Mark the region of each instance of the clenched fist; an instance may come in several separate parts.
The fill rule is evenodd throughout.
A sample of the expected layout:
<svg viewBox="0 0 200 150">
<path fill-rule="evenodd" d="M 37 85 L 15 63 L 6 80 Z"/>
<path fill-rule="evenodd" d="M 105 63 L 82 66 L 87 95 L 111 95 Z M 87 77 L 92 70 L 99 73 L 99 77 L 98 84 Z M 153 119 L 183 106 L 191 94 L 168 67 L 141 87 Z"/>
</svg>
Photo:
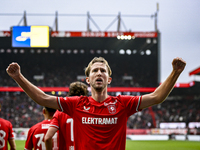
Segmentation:
<svg viewBox="0 0 200 150">
<path fill-rule="evenodd" d="M 21 73 L 20 66 L 18 65 L 19 64 L 14 62 L 12 63 L 8 66 L 6 70 L 9 76 L 13 78 L 14 79 L 20 75 Z"/>
<path fill-rule="evenodd" d="M 174 58 L 172 62 L 173 70 L 177 73 L 181 73 L 184 69 L 186 65 L 186 63 L 182 58 L 176 57 L 178 58 Z"/>
</svg>

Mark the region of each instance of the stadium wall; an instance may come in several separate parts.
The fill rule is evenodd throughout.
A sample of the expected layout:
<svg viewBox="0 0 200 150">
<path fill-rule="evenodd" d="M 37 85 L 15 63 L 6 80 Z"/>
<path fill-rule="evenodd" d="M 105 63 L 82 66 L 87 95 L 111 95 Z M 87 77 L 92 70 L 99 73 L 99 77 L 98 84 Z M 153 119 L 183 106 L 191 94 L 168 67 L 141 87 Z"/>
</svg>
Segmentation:
<svg viewBox="0 0 200 150">
<path fill-rule="evenodd" d="M 183 140 L 194 141 L 200 141 L 200 135 L 174 135 L 172 139 L 170 136 L 171 135 L 127 135 L 127 139 L 139 141 L 142 140 L 140 141 L 149 140 L 178 140 L 185 141 Z"/>
<path fill-rule="evenodd" d="M 200 135 L 191 135 L 183 134 L 184 131 L 182 131 L 179 129 L 178 128 L 176 132 L 175 130 L 177 129 L 171 130 L 171 129 L 168 131 L 162 132 L 155 134 L 156 133 L 150 130 L 159 130 L 157 129 L 132 129 L 132 132 L 129 131 L 131 130 L 127 130 L 127 139 L 132 140 L 138 140 L 136 141 L 143 140 L 181 140 L 196 141 L 200 141 Z M 14 132 L 15 139 L 18 140 L 26 140 L 28 134 L 29 128 L 13 128 Z M 174 132 L 179 135 L 172 134 L 172 132 Z M 134 133 L 136 134 L 133 134 Z M 181 134 L 183 135 L 180 135 Z"/>
</svg>

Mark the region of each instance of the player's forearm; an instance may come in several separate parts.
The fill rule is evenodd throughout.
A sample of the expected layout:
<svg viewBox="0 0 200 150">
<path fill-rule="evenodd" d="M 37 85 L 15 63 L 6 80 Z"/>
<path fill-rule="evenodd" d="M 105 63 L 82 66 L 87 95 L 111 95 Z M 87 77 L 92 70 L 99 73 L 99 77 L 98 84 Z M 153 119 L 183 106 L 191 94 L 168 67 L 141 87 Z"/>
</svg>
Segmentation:
<svg viewBox="0 0 200 150">
<path fill-rule="evenodd" d="M 181 73 L 175 73 L 177 72 L 173 71 L 171 73 L 165 81 L 152 93 L 155 98 L 155 100 L 157 104 L 163 102 L 167 97 L 170 93 L 174 87 L 175 84 L 180 74 Z"/>
<path fill-rule="evenodd" d="M 14 139 L 11 139 L 9 140 L 10 150 L 16 150 L 16 146 L 15 141 Z"/>
<path fill-rule="evenodd" d="M 140 104 L 140 109 L 143 109 L 157 104 L 161 103 L 165 100 L 172 90 L 180 74 L 178 74 L 173 71 L 172 72 L 164 82 L 153 92 L 149 94 L 143 95 L 142 97 L 141 106 Z"/>
<path fill-rule="evenodd" d="M 49 139 L 45 138 L 45 142 L 46 150 L 52 150 L 53 145 L 52 140 L 52 138 L 47 138 Z"/>
<path fill-rule="evenodd" d="M 153 93 L 147 94 L 142 96 L 142 100 L 140 105 L 140 109 L 143 109 L 159 103 L 163 102 L 167 97 L 170 93 L 174 87 L 175 84 L 179 76 L 184 69 L 186 65 L 186 63 L 182 58 L 176 57 L 178 58 L 173 59 L 172 63 L 173 69 L 171 73 L 168 77 Z"/>
<path fill-rule="evenodd" d="M 156 99 L 156 103 L 160 103 L 163 102 L 170 93 L 174 87 L 175 84 L 179 76 L 182 72 L 184 69 L 186 65 L 186 63 L 182 58 L 176 57 L 178 58 L 173 59 L 172 63 L 173 69 L 171 73 L 165 81 L 157 88 L 153 94 L 154 95 Z"/>
<path fill-rule="evenodd" d="M 10 150 L 16 150 L 16 146 L 14 147 L 10 147 Z"/>
<path fill-rule="evenodd" d="M 37 103 L 43 106 L 45 106 L 46 100 L 45 102 L 46 96 L 46 94 L 41 90 L 30 82 L 21 74 L 20 75 L 14 78 L 13 78 L 17 83 L 24 91 L 27 95 Z"/>
<path fill-rule="evenodd" d="M 46 150 L 52 150 L 53 142 L 52 143 L 53 137 L 58 130 L 57 128 L 50 126 L 49 129 L 48 129 L 44 139 L 46 148 Z"/>
</svg>

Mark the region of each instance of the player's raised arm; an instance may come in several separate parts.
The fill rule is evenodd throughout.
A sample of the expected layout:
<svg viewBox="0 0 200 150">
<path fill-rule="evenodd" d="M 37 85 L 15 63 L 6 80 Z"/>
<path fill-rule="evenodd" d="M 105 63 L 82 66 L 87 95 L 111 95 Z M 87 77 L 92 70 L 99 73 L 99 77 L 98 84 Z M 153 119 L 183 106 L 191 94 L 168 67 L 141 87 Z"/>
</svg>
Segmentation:
<svg viewBox="0 0 200 150">
<path fill-rule="evenodd" d="M 37 87 L 30 82 L 23 76 L 21 72 L 20 67 L 18 64 L 13 62 L 8 66 L 6 70 L 9 76 L 13 78 L 16 82 L 24 91 L 27 95 L 37 103 L 40 105 L 56 109 L 59 109 L 59 107 L 57 103 L 57 98 L 54 96 L 49 95 L 45 93 Z"/>
<path fill-rule="evenodd" d="M 173 69 L 171 73 L 168 77 L 154 92 L 149 94 L 143 95 L 140 107 L 140 109 L 143 109 L 153 105 L 158 104 L 164 101 L 170 93 L 174 87 L 175 84 L 179 76 L 184 69 L 186 65 L 186 63 L 182 58 L 178 58 L 173 59 L 172 64 Z"/>
</svg>

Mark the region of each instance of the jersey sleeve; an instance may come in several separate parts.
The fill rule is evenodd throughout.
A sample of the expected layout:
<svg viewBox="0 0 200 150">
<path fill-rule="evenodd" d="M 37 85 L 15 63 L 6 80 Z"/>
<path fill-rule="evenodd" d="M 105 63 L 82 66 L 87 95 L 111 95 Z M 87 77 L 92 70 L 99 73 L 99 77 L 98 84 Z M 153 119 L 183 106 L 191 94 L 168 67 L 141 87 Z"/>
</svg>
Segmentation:
<svg viewBox="0 0 200 150">
<path fill-rule="evenodd" d="M 28 132 L 27 138 L 25 144 L 25 146 L 24 150 L 32 150 L 33 146 L 33 141 L 32 143 L 33 138 L 32 140 L 33 136 L 33 127 L 31 127 Z"/>
<path fill-rule="evenodd" d="M 71 97 L 64 97 L 66 98 L 61 97 L 57 97 L 57 101 L 61 111 L 67 114 L 72 117 L 75 109 L 76 105 L 78 102 L 80 98 L 81 97 L 75 96 Z"/>
<path fill-rule="evenodd" d="M 137 112 L 143 110 L 138 108 L 140 108 L 141 100 L 142 100 L 142 96 L 129 96 L 121 95 L 119 96 L 122 101 L 123 102 L 125 106 L 127 111 L 127 115 L 129 116 Z"/>
<path fill-rule="evenodd" d="M 50 127 L 54 127 L 58 129 L 59 129 L 59 125 L 60 127 L 59 122 L 59 111 L 57 110 L 52 119 L 50 125 Z"/>
<path fill-rule="evenodd" d="M 13 139 L 14 138 L 14 134 L 12 125 L 9 121 L 9 132 L 8 139 Z"/>
</svg>

